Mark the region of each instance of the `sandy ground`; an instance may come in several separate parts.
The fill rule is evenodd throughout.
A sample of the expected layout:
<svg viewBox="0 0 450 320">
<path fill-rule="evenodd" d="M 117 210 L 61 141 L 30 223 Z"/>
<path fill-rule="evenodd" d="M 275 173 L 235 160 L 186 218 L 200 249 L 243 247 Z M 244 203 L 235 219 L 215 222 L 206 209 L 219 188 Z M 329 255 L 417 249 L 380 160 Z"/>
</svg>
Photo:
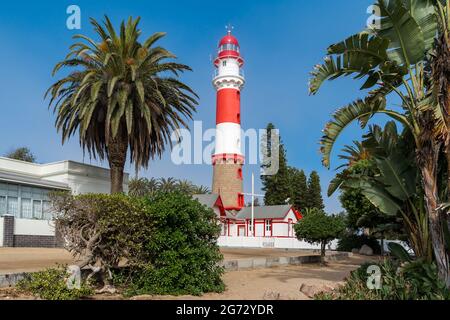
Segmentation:
<svg viewBox="0 0 450 320">
<path fill-rule="evenodd" d="M 190 296 L 139 296 L 131 298 L 138 300 L 148 300 L 152 299 L 165 300 L 236 300 L 272 300 L 276 299 L 285 300 L 305 300 L 310 299 L 299 290 L 301 285 L 304 284 L 319 287 L 325 285 L 335 287 L 341 283 L 349 274 L 353 270 L 366 261 L 374 261 L 379 258 L 373 257 L 366 257 L 355 255 L 345 260 L 337 262 L 332 262 L 324 266 L 314 264 L 297 266 L 286 266 L 270 268 L 235 271 L 229 271 L 224 274 L 223 279 L 226 285 L 226 291 L 221 294 L 213 293 L 206 294 L 200 297 Z M 0 289 L 0 300 L 5 299 L 32 299 L 34 297 L 19 295 L 12 289 Z M 95 295 L 93 299 L 107 300 L 116 299 L 123 299 L 123 297 L 116 295 Z"/>
<path fill-rule="evenodd" d="M 55 248 L 8 248 L 0 247 L 0 274 L 38 271 L 46 268 L 55 266 L 56 263 L 63 264 L 70 264 L 74 262 L 71 255 L 65 249 Z M 235 259 L 243 259 L 263 257 L 290 256 L 298 256 L 302 255 L 319 254 L 311 250 L 294 250 L 272 249 L 245 249 L 223 248 L 221 250 L 226 260 Z"/>
<path fill-rule="evenodd" d="M 346 277 L 361 264 L 367 261 L 374 261 L 380 258 L 355 255 L 345 260 L 329 263 L 325 266 L 315 264 L 295 266 L 285 266 L 261 269 L 257 269 L 225 272 L 223 279 L 227 288 L 225 292 L 220 294 L 214 293 L 206 294 L 200 297 L 188 296 L 140 296 L 132 298 L 137 300 L 144 299 L 180 299 L 223 300 L 272 300 L 276 299 L 285 300 L 306 300 L 310 299 L 299 290 L 301 285 L 304 284 L 318 287 L 326 285 L 334 288 L 343 282 Z"/>
</svg>

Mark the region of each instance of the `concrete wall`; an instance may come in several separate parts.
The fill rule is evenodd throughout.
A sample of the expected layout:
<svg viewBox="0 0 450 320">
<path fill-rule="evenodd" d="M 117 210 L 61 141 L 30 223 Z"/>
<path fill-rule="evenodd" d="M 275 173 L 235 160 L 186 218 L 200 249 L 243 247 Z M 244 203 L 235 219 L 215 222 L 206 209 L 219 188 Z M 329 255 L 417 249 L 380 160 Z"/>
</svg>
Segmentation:
<svg viewBox="0 0 450 320">
<path fill-rule="evenodd" d="M 0 217 L 0 247 L 4 246 L 3 245 L 3 241 L 4 235 L 3 236 L 4 228 L 4 218 L 2 217 Z"/>
<path fill-rule="evenodd" d="M 55 235 L 55 227 L 53 222 L 45 220 L 27 219 L 17 219 L 12 216 L 6 216 L 1 218 L 0 219 L 0 246 L 11 247 L 55 247 L 63 245 L 60 239 Z"/>
<path fill-rule="evenodd" d="M 295 238 L 278 238 L 256 237 L 227 237 L 221 236 L 218 240 L 218 245 L 222 247 L 250 248 L 275 248 L 298 249 L 320 249 L 320 244 L 315 244 L 313 245 L 303 241 L 300 241 Z M 329 248 L 333 250 L 336 249 L 337 244 L 337 240 L 333 240 L 330 244 Z"/>
<path fill-rule="evenodd" d="M 15 219 L 15 224 L 14 235 L 18 235 L 51 236 L 55 236 L 55 231 L 54 222 L 45 220 L 23 219 Z"/>
</svg>

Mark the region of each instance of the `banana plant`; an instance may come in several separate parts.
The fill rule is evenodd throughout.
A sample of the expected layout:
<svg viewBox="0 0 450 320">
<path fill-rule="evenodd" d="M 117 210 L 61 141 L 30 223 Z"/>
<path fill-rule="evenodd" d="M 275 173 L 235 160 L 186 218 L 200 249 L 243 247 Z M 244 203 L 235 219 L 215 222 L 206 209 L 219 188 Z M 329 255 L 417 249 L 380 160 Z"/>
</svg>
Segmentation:
<svg viewBox="0 0 450 320">
<path fill-rule="evenodd" d="M 417 256 L 431 262 L 432 256 L 431 243 L 429 235 L 427 216 L 421 195 L 422 191 L 417 187 L 419 180 L 418 170 L 414 163 L 414 156 L 409 144 L 407 134 L 398 135 L 395 122 L 390 121 L 385 126 L 384 130 L 377 126 L 371 126 L 361 145 L 371 156 L 372 167 L 368 170 L 358 170 L 356 173 L 350 169 L 345 170 L 332 181 L 334 188 L 328 191 L 333 192 L 338 188 L 350 188 L 357 189 L 381 212 L 391 217 L 400 216 L 410 244 Z"/>
<path fill-rule="evenodd" d="M 377 114 L 384 114 L 402 124 L 412 137 L 415 148 L 415 161 L 420 170 L 422 187 L 424 192 L 426 213 L 430 226 L 433 251 L 441 278 L 450 286 L 449 265 L 448 257 L 446 253 L 442 228 L 444 218 L 439 206 L 437 178 L 438 156 L 442 144 L 438 136 L 437 124 L 443 122 L 436 93 L 433 90 L 433 82 L 427 68 L 428 64 L 427 58 L 432 51 L 438 30 L 436 0 L 378 0 L 375 5 L 380 9 L 379 26 L 365 30 L 329 47 L 323 64 L 315 66 L 309 85 L 310 93 L 315 95 L 326 80 L 333 80 L 339 77 L 352 75 L 356 79 L 365 79 L 360 89 L 369 91 L 367 96 L 337 110 L 330 121 L 326 124 L 321 142 L 322 162 L 326 167 L 330 167 L 330 158 L 333 147 L 340 134 L 351 122 L 358 121 L 361 127 L 365 128 L 372 117 Z M 401 101 L 401 108 L 388 108 L 390 94 L 398 96 Z"/>
</svg>

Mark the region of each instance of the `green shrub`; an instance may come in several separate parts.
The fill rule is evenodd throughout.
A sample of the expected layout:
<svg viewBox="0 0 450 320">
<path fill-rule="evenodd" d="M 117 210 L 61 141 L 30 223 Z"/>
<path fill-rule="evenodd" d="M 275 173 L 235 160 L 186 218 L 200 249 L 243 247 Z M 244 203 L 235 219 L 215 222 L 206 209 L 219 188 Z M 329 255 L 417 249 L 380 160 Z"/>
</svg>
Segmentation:
<svg viewBox="0 0 450 320">
<path fill-rule="evenodd" d="M 53 207 L 57 213 L 56 220 L 56 227 L 64 238 L 65 248 L 74 255 L 82 257 L 81 268 L 91 265 L 100 267 L 98 274 L 104 283 L 109 283 L 109 269 L 117 267 L 120 261 L 127 260 L 133 260 L 142 250 L 141 244 L 147 235 L 152 233 L 150 217 L 145 212 L 142 199 L 120 194 L 86 194 L 75 196 L 68 194 L 54 193 L 51 198 Z"/>
<path fill-rule="evenodd" d="M 115 283 L 124 287 L 126 295 L 147 294 L 191 294 L 198 295 L 208 292 L 220 292 L 224 290 L 224 285 L 221 279 L 224 270 L 218 264 L 223 258 L 217 245 L 217 239 L 220 233 L 220 228 L 216 215 L 212 209 L 207 208 L 187 195 L 179 193 L 159 193 L 145 200 L 145 210 L 153 225 L 153 232 L 149 234 L 143 242 L 139 260 L 145 263 L 131 263 L 128 268 L 115 274 Z"/>
<path fill-rule="evenodd" d="M 318 242 L 321 246 L 321 259 L 324 263 L 326 244 L 338 237 L 343 232 L 345 228 L 344 218 L 340 215 L 328 215 L 322 210 L 315 208 L 306 211 L 303 217 L 294 227 L 296 236 L 299 240 L 303 240 L 313 244 Z"/>
<path fill-rule="evenodd" d="M 375 238 L 364 235 L 348 234 L 344 234 L 339 238 L 337 246 L 337 251 L 342 251 L 351 252 L 351 250 L 355 248 L 360 249 L 363 245 L 367 245 L 372 248 L 375 254 L 381 254 L 381 246 Z"/>
<path fill-rule="evenodd" d="M 381 289 L 369 289 L 367 285 L 368 274 L 366 269 L 372 264 L 368 263 L 363 265 L 351 273 L 344 284 L 331 293 L 319 293 L 314 299 L 325 300 L 335 299 L 342 300 L 446 300 L 450 299 L 450 293 L 443 282 L 438 277 L 437 269 L 435 265 L 419 260 L 400 264 L 396 261 L 386 260 L 378 265 L 381 271 Z"/>
<path fill-rule="evenodd" d="M 66 282 L 69 275 L 67 272 L 65 267 L 60 266 L 56 268 L 49 268 L 43 271 L 33 273 L 18 282 L 17 289 L 24 292 L 32 294 L 42 299 L 51 300 L 75 300 L 93 294 L 93 290 L 86 282 L 82 282 L 81 286 L 78 290 L 77 288 L 69 289 Z"/>
</svg>

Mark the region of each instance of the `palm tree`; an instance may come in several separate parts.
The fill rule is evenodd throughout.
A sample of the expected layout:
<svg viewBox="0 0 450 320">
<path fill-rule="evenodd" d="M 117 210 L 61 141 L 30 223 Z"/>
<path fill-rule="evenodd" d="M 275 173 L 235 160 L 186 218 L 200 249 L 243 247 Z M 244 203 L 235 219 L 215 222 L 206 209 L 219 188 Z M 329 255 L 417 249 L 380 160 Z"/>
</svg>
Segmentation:
<svg viewBox="0 0 450 320">
<path fill-rule="evenodd" d="M 176 183 L 176 190 L 183 193 L 188 194 L 192 194 L 193 192 L 194 186 L 191 181 L 185 179 L 183 180 L 178 180 Z"/>
<path fill-rule="evenodd" d="M 211 192 L 209 188 L 205 186 L 201 185 L 200 186 L 194 185 L 193 190 L 193 194 L 207 194 Z"/>
<path fill-rule="evenodd" d="M 129 195 L 138 197 L 143 196 L 149 195 L 157 191 L 158 183 L 156 179 L 154 178 L 146 179 L 148 178 L 140 178 L 138 179 L 131 179 L 129 183 Z"/>
<path fill-rule="evenodd" d="M 171 177 L 167 178 L 160 178 L 157 183 L 157 185 L 158 191 L 165 192 L 171 192 L 175 191 L 177 185 L 177 181 L 175 178 Z"/>
<path fill-rule="evenodd" d="M 323 65 L 315 66 L 310 84 L 310 93 L 315 94 L 325 80 L 337 78 L 344 75 L 354 75 L 358 79 L 366 77 L 366 81 L 360 89 L 372 89 L 367 98 L 358 100 L 347 106 L 336 111 L 331 121 L 327 123 L 321 142 L 321 151 L 323 155 L 323 164 L 329 168 L 332 148 L 340 133 L 352 122 L 357 120 L 363 128 L 375 113 L 384 114 L 403 124 L 413 137 L 416 151 L 416 161 L 421 173 L 426 202 L 426 207 L 434 253 L 440 276 L 450 287 L 449 265 L 445 247 L 443 228 L 444 217 L 440 209 L 440 201 L 438 195 L 437 175 L 438 159 L 441 143 L 437 138 L 440 134 L 439 125 L 443 120 L 433 89 L 430 75 L 427 71 L 426 55 L 431 52 L 437 32 L 436 8 L 433 1 L 425 0 L 406 1 L 398 0 L 378 0 L 377 5 L 380 9 L 380 28 L 366 30 L 328 48 L 328 54 Z M 387 97 L 390 93 L 397 95 L 402 101 L 401 110 L 387 109 Z"/>
<path fill-rule="evenodd" d="M 360 141 L 353 141 L 354 145 L 350 146 L 351 145 L 345 145 L 342 151 L 345 154 L 342 154 L 338 155 L 338 158 L 347 161 L 347 163 L 339 167 L 338 169 L 341 167 L 351 167 L 353 164 L 363 160 L 367 160 L 371 158 L 370 152 L 364 147 Z"/>
<path fill-rule="evenodd" d="M 107 158 L 110 166 L 111 184 L 111 193 L 123 192 L 123 172 L 129 148 L 131 162 L 140 167 L 147 167 L 149 160 L 162 155 L 167 144 L 171 145 L 170 135 L 172 130 L 187 126 L 183 118 L 191 118 L 197 104 L 197 95 L 186 85 L 178 80 L 180 73 L 186 70 L 192 70 L 188 66 L 166 60 L 176 58 L 172 53 L 154 43 L 166 34 L 156 32 L 143 42 L 138 41 L 142 32 L 138 28 L 139 18 L 133 20 L 131 17 L 120 25 L 120 32 L 116 33 L 110 20 L 106 16 L 102 27 L 94 18 L 90 20 L 99 38 L 99 42 L 83 35 L 75 35 L 73 38 L 81 41 L 72 45 L 66 58 L 55 66 L 53 74 L 64 68 L 76 68 L 70 74 L 53 84 L 47 92 L 51 97 L 49 107 L 53 106 L 54 111 L 57 115 L 56 126 L 57 130 L 62 132 L 63 143 L 78 131 L 80 144 L 92 157 L 102 159 Z"/>
</svg>

